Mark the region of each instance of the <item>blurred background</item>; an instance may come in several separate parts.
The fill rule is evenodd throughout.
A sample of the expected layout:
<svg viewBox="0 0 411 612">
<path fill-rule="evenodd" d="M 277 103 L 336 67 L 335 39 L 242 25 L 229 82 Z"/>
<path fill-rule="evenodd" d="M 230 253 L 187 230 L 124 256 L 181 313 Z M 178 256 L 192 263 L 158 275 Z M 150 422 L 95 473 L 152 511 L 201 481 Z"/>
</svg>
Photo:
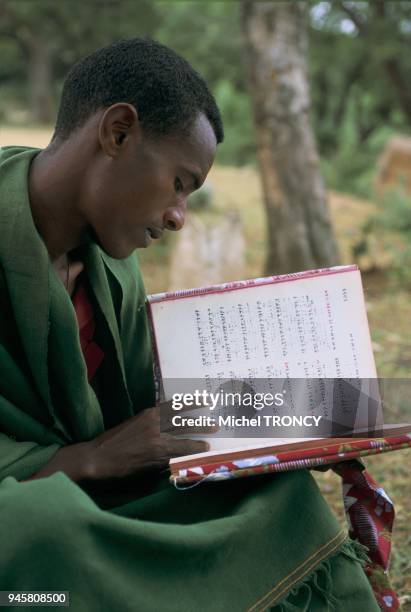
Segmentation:
<svg viewBox="0 0 411 612">
<path fill-rule="evenodd" d="M 170 236 L 139 255 L 149 293 L 344 263 L 356 263 L 361 267 L 375 355 L 380 378 L 410 378 L 411 366 L 411 2 L 379 0 L 370 1 L 294 2 L 215 1 L 47 0 L 0 0 L 0 147 L 14 143 L 44 148 L 50 139 L 64 77 L 72 64 L 84 55 L 117 39 L 148 35 L 180 52 L 207 80 L 222 111 L 226 136 L 205 186 L 190 198 L 190 213 L 184 231 Z M 410 451 L 367 461 L 376 477 L 386 484 L 398 508 L 392 572 L 405 609 L 411 609 L 411 512 L 409 470 Z M 319 484 L 342 520 L 342 508 L 335 475 L 317 474 Z M 399 407 L 398 419 L 410 421 L 409 397 Z"/>
</svg>

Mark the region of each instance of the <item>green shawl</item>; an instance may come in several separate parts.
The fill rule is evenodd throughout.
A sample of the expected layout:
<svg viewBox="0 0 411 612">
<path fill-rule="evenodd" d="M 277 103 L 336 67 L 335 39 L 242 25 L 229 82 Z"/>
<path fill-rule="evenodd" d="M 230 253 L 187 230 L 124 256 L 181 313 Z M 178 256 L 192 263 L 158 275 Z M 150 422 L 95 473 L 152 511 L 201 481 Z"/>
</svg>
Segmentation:
<svg viewBox="0 0 411 612">
<path fill-rule="evenodd" d="M 0 542 L 0 590 L 69 590 L 72 610 L 201 612 L 279 609 L 325 611 L 333 604 L 336 610 L 379 610 L 360 563 L 361 552 L 350 543 L 329 510 L 309 473 L 305 471 L 200 486 L 182 493 L 172 488 L 166 477 L 134 485 L 132 501 L 107 511 L 62 473 L 24 483 L 19 482 L 47 462 L 59 446 L 91 439 L 104 430 L 102 407 L 88 381 L 72 302 L 49 262 L 48 253 L 32 222 L 27 190 L 28 169 L 36 149 L 7 148 L 0 151 Z M 113 348 L 109 357 L 110 381 L 104 398 L 119 422 L 153 403 L 152 357 L 144 303 L 144 291 L 135 257 L 122 261 L 111 260 L 95 246 L 88 247 L 83 258 L 90 284 L 105 323 L 105 333 Z"/>
<path fill-rule="evenodd" d="M 48 253 L 34 226 L 27 193 L 28 166 L 38 150 L 7 147 L 2 150 L 0 158 L 0 360 L 1 368 L 0 397 L 0 479 L 10 474 L 19 479 L 27 477 L 48 460 L 60 445 L 91 439 L 104 430 L 102 412 L 94 392 L 88 382 L 86 368 L 80 347 L 77 323 L 71 300 L 50 264 Z M 144 302 L 144 289 L 135 256 L 120 262 L 107 257 L 95 244 L 85 249 L 84 261 L 90 283 L 115 346 L 110 375 L 112 394 L 106 398 L 120 421 L 153 404 L 152 358 Z M 53 384 L 58 391 L 57 397 L 52 397 L 49 376 L 50 363 L 56 376 Z"/>
</svg>

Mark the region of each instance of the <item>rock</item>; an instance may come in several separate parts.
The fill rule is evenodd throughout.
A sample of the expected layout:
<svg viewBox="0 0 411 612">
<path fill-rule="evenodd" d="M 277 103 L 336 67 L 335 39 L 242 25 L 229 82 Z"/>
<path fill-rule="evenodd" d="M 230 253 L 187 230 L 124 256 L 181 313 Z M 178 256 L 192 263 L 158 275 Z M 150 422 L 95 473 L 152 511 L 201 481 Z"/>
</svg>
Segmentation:
<svg viewBox="0 0 411 612">
<path fill-rule="evenodd" d="M 171 258 L 170 275 L 170 290 L 196 287 L 242 279 L 245 271 L 245 243 L 242 223 L 239 214 L 235 211 L 229 211 L 224 216 L 213 218 L 213 224 L 207 225 L 199 215 L 192 214 L 188 216 L 183 230 L 179 233 L 177 243 Z"/>
<path fill-rule="evenodd" d="M 403 188 L 406 194 L 411 195 L 411 137 L 406 137 L 398 136 L 390 139 L 387 144 L 378 162 L 378 173 L 376 181 L 376 187 L 378 194 L 382 194 L 390 189 Z"/>
</svg>

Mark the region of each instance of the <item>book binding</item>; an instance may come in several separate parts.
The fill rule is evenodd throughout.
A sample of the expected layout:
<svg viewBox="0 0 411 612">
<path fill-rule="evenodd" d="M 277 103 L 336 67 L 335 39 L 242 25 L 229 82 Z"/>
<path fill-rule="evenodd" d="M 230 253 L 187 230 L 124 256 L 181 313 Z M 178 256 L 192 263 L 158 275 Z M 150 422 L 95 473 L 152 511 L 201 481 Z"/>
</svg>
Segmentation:
<svg viewBox="0 0 411 612">
<path fill-rule="evenodd" d="M 220 481 L 235 478 L 253 476 L 263 474 L 288 471 L 298 469 L 307 469 L 324 466 L 365 456 L 379 454 L 411 447 L 411 433 L 403 435 L 369 439 L 357 439 L 347 438 L 346 442 L 330 443 L 325 442 L 316 448 L 283 451 L 279 451 L 274 454 L 222 461 L 184 468 L 179 468 L 171 475 L 170 480 L 176 487 L 198 483 L 205 480 L 210 481 Z"/>
<path fill-rule="evenodd" d="M 174 300 L 224 292 L 244 289 L 253 287 L 313 278 L 326 275 L 336 274 L 350 272 L 356 272 L 359 270 L 358 265 L 345 265 L 286 274 L 225 283 L 212 285 L 198 288 L 180 290 L 147 295 L 148 305 L 164 301 Z"/>
</svg>

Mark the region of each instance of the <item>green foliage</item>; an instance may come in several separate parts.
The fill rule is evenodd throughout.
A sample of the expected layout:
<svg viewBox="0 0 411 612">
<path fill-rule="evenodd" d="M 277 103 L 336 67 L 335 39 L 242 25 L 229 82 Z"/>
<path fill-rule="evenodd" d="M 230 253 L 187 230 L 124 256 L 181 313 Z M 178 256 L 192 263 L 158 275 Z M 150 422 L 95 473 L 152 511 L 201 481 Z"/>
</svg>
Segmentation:
<svg viewBox="0 0 411 612">
<path fill-rule="evenodd" d="M 378 157 L 388 138 L 395 132 L 409 132 L 411 125 L 411 90 L 408 76 L 411 71 L 411 57 L 407 50 L 411 40 L 411 3 L 376 1 L 374 2 L 311 2 L 310 55 L 309 69 L 312 98 L 312 119 L 323 164 L 326 180 L 329 187 L 365 197 L 371 197 L 374 171 Z"/>
<path fill-rule="evenodd" d="M 362 228 L 362 234 L 361 247 L 363 252 L 369 251 L 372 244 L 384 245 L 385 251 L 389 253 L 391 262 L 388 272 L 393 278 L 407 288 L 411 289 L 411 197 L 401 188 L 388 191 L 382 196 L 377 199 L 378 205 L 378 211 L 367 219 Z"/>
<path fill-rule="evenodd" d="M 251 162 L 254 157 L 254 148 L 253 127 L 250 98 L 246 90 L 246 78 L 245 74 L 238 2 L 158 2 L 154 3 L 162 19 L 162 23 L 156 31 L 156 38 L 173 48 L 190 61 L 211 87 L 221 111 L 225 129 L 225 142 L 219 147 L 217 161 L 222 164 L 242 165 Z"/>
<path fill-rule="evenodd" d="M 322 167 L 325 180 L 328 187 L 337 191 L 350 193 L 365 198 L 372 198 L 378 158 L 387 142 L 397 131 L 391 126 L 381 125 L 362 143 L 358 132 L 356 115 L 358 111 L 356 103 L 353 99 L 348 105 L 343 120 L 335 129 L 335 137 L 337 141 L 334 151 L 330 152 L 322 157 Z"/>
<path fill-rule="evenodd" d="M 237 165 L 243 165 L 252 162 L 255 157 L 255 148 L 252 118 L 251 104 L 249 96 L 245 93 L 236 91 L 230 81 L 222 80 L 217 86 L 214 93 L 223 117 L 225 133 L 225 139 L 221 146 L 218 148 L 217 161 L 222 164 Z"/>
<path fill-rule="evenodd" d="M 170 46 L 185 57 L 199 71 L 213 89 L 223 79 L 231 83 L 235 90 L 245 91 L 245 78 L 242 59 L 242 38 L 240 26 L 239 7 L 239 2 L 191 1 L 165 1 L 158 0 L 153 3 L 160 18 L 161 22 L 155 33 L 155 37 L 163 43 Z"/>
<path fill-rule="evenodd" d="M 31 0 L 0 0 L 0 52 L 4 51 L 8 60 L 5 62 L 3 52 L 0 73 L 0 85 L 18 102 L 25 102 L 25 106 L 33 112 L 31 90 L 33 84 L 30 78 L 36 60 L 42 63 L 42 72 L 46 71 L 51 83 L 50 91 L 43 92 L 44 96 L 51 100 L 50 109 L 57 108 L 58 93 L 65 75 L 73 63 L 88 53 L 117 39 L 141 35 L 153 35 L 159 19 L 149 0 L 141 0 L 137 3 L 123 0 L 72 0 L 68 2 L 57 2 L 53 0 L 39 0 L 35 2 Z M 54 117 L 50 116 L 47 120 L 51 123 Z M 32 120 L 36 121 L 37 117 L 33 115 Z"/>
<path fill-rule="evenodd" d="M 19 103 L 24 103 L 24 94 L 22 84 L 25 78 L 24 63 L 24 57 L 20 49 L 15 43 L 11 37 L 0 37 L 0 55 L 1 59 L 0 66 L 0 87 L 1 91 L 0 100 L 0 123 L 6 119 L 8 109 Z"/>
<path fill-rule="evenodd" d="M 240 19 L 240 2 L 236 1 L 104 0 L 73 0 L 69 2 L 50 0 L 0 0 L 0 88 L 0 116 L 7 120 L 12 109 L 24 108 L 32 112 L 29 72 L 37 42 L 46 45 L 49 59 L 51 109 L 56 108 L 59 92 L 65 75 L 72 63 L 87 53 L 116 39 L 149 35 L 170 46 L 187 58 L 209 83 L 221 107 L 227 138 L 217 154 L 219 163 L 241 165 L 255 160 L 251 105 L 246 85 L 244 50 Z M 328 185 L 333 188 L 368 196 L 376 160 L 387 138 L 394 132 L 411 132 L 411 56 L 409 49 L 411 38 L 411 3 L 380 0 L 365 2 L 322 2 L 310 0 L 308 67 L 312 101 L 311 117 Z"/>
</svg>

